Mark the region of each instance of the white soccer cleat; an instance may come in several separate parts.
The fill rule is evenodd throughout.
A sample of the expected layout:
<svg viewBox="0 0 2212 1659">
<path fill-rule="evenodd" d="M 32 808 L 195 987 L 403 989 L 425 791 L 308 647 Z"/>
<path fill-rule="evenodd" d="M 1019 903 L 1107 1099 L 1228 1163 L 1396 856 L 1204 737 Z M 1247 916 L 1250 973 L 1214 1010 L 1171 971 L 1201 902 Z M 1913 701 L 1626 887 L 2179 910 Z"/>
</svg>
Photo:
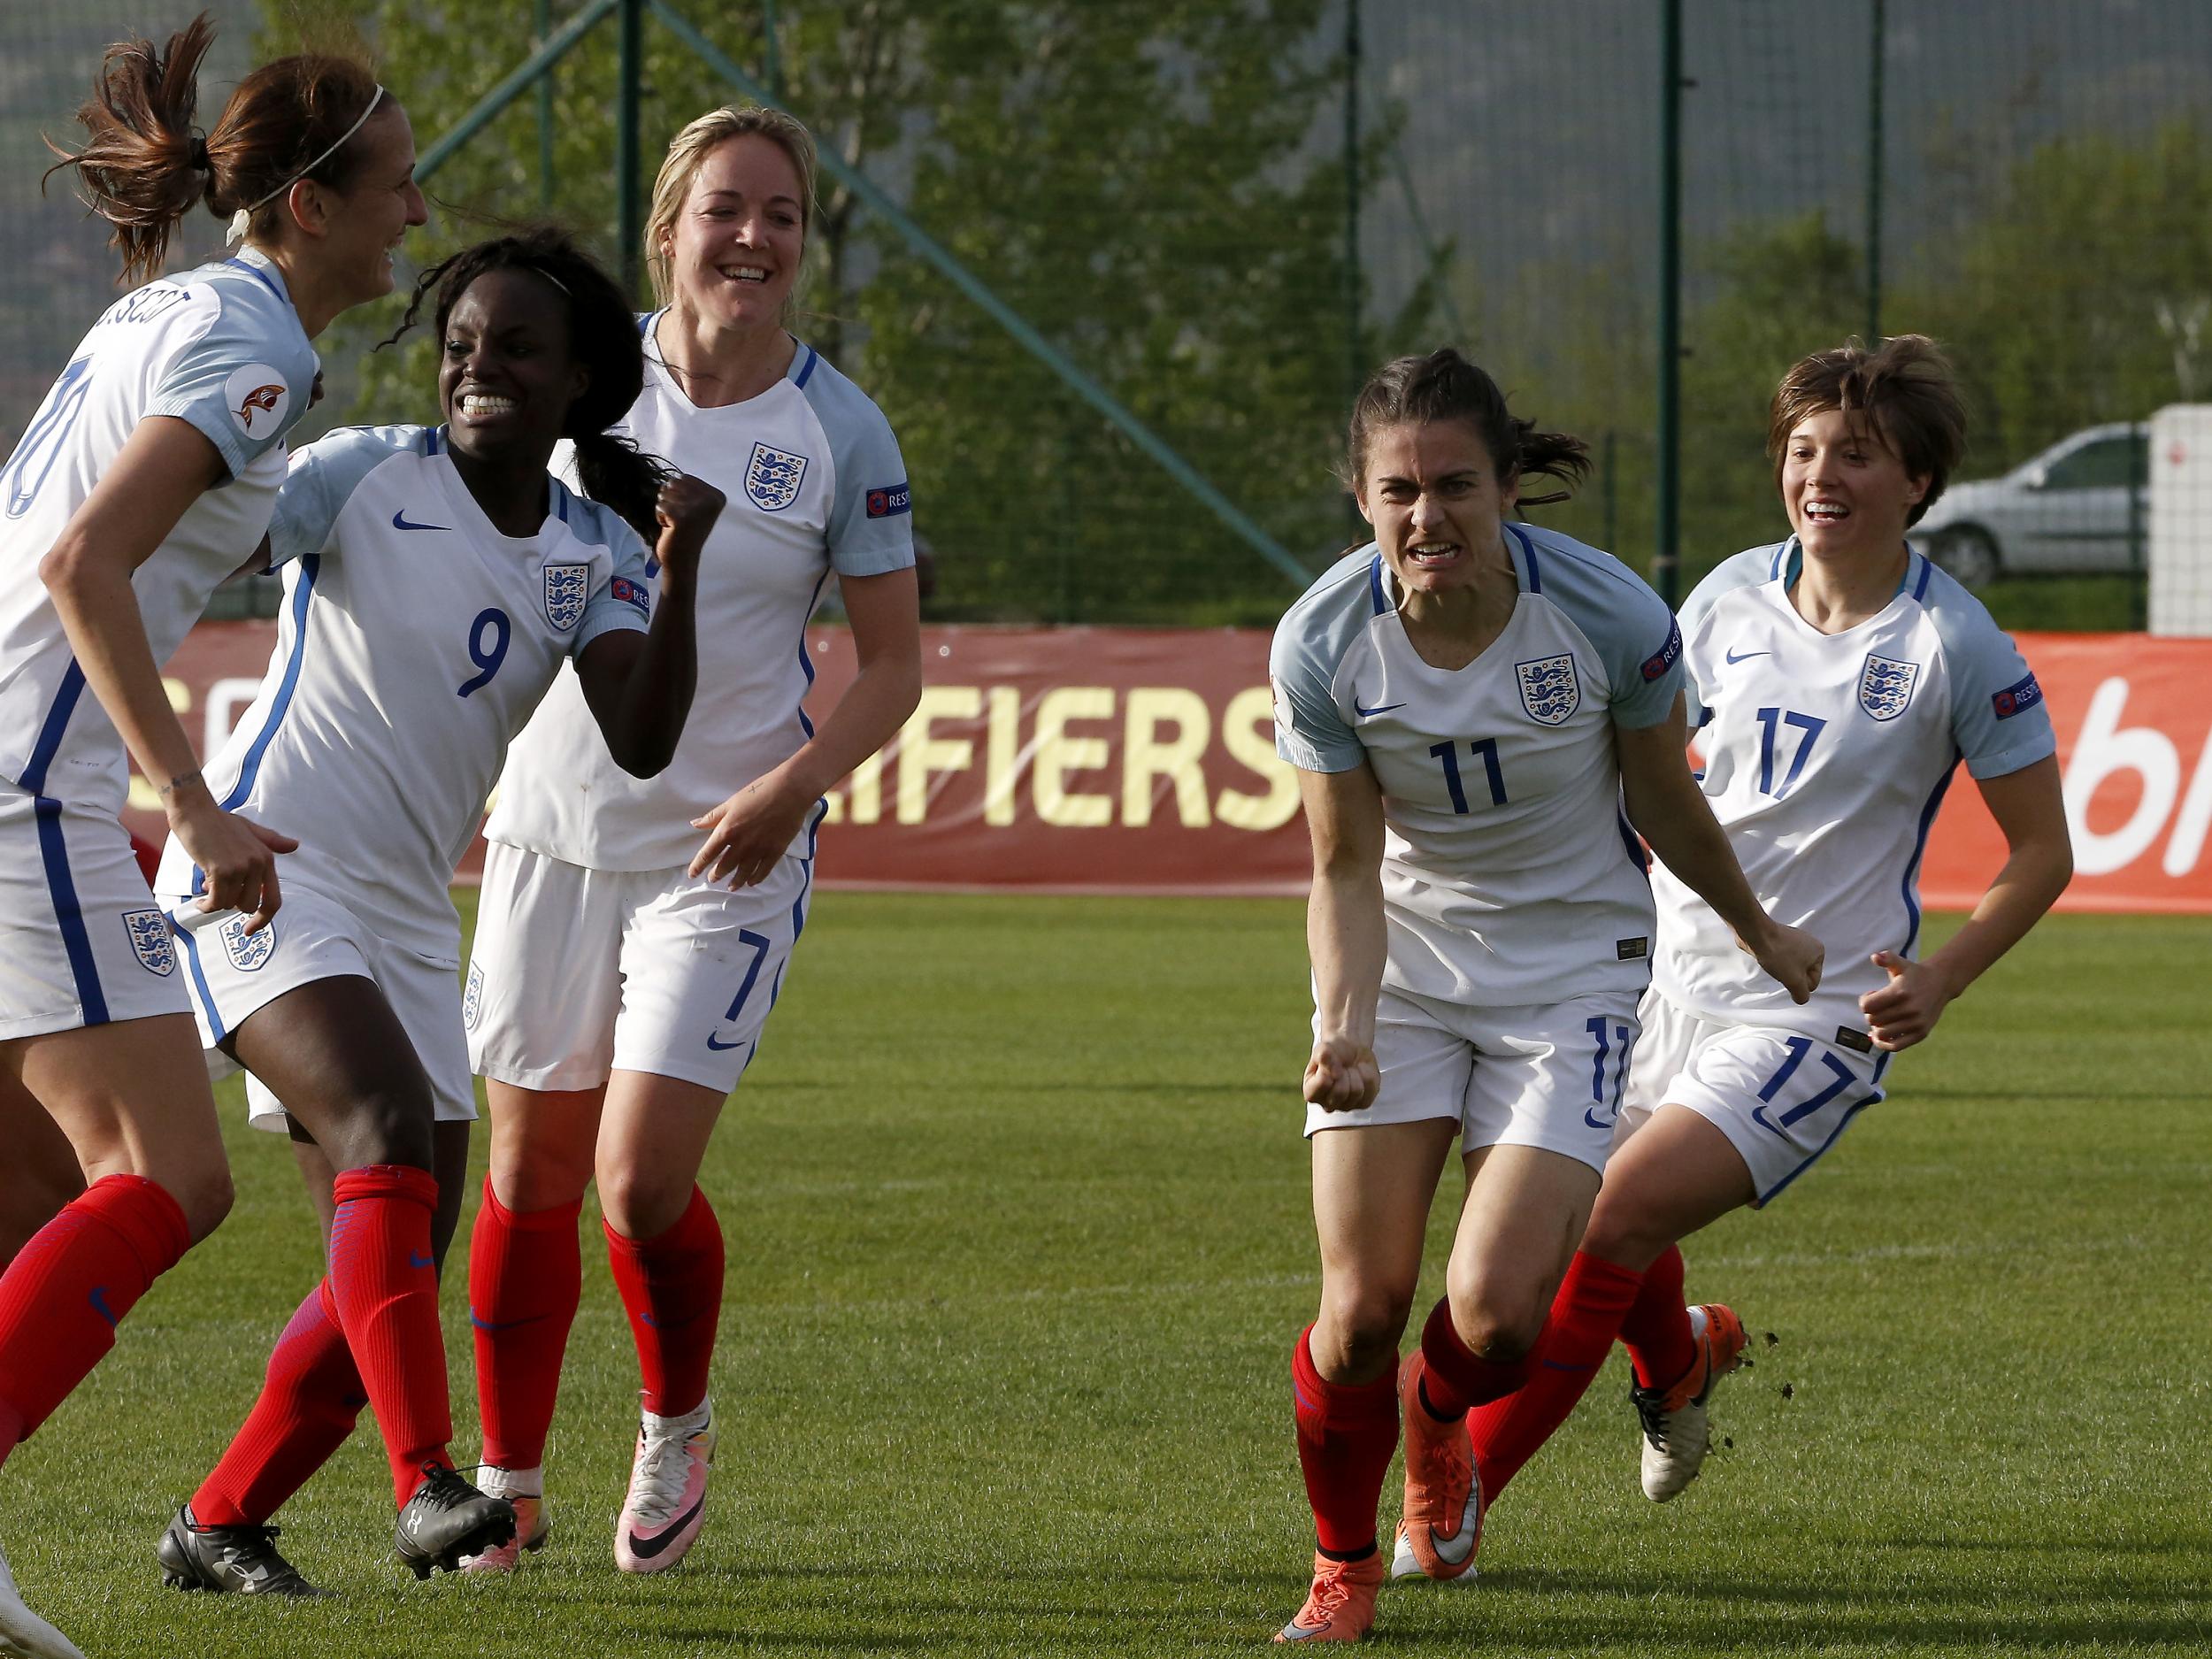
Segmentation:
<svg viewBox="0 0 2212 1659">
<path fill-rule="evenodd" d="M 705 1490 L 716 1440 L 710 1404 L 703 1403 L 696 1411 L 681 1417 L 662 1417 L 645 1413 L 640 1430 L 628 1494 L 618 1521 L 614 1549 L 616 1564 L 624 1572 L 649 1573 L 667 1570 L 682 1560 L 696 1538 L 703 1521 Z"/>
<path fill-rule="evenodd" d="M 1644 1494 L 1653 1502 L 1664 1502 L 1679 1494 L 1698 1476 L 1710 1443 L 1707 1404 L 1716 1381 L 1739 1367 L 1748 1340 L 1739 1317 L 1724 1304 L 1706 1304 L 1688 1309 L 1696 1356 L 1684 1374 L 1666 1388 L 1647 1388 L 1632 1384 L 1631 1396 L 1642 1425 L 1641 1483 Z"/>
<path fill-rule="evenodd" d="M 543 1494 L 541 1469 L 522 1471 L 523 1479 L 516 1479 L 516 1472 L 485 1464 L 478 1485 L 486 1494 L 504 1498 L 513 1506 L 518 1522 L 513 1539 L 462 1560 L 462 1571 L 473 1574 L 499 1574 L 515 1571 L 524 1552 L 535 1552 L 545 1547 L 552 1525 Z"/>
<path fill-rule="evenodd" d="M 29 1609 L 20 1596 L 4 1555 L 0 1555 L 0 1655 L 9 1659 L 85 1659 L 81 1650 L 57 1629 Z"/>
</svg>

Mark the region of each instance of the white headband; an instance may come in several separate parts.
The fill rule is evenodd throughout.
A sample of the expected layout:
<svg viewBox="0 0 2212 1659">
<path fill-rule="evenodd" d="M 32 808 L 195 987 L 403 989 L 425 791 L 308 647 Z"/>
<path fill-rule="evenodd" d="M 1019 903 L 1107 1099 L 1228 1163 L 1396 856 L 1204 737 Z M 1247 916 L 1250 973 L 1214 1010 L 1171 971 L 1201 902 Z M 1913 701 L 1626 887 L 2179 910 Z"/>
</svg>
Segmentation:
<svg viewBox="0 0 2212 1659">
<path fill-rule="evenodd" d="M 239 209 L 229 222 L 226 243 L 242 242 L 248 231 L 251 216 L 258 208 L 283 193 L 335 155 L 363 126 L 380 104 L 385 90 L 380 83 L 361 115 L 338 139 L 291 178 L 255 202 Z"/>
</svg>

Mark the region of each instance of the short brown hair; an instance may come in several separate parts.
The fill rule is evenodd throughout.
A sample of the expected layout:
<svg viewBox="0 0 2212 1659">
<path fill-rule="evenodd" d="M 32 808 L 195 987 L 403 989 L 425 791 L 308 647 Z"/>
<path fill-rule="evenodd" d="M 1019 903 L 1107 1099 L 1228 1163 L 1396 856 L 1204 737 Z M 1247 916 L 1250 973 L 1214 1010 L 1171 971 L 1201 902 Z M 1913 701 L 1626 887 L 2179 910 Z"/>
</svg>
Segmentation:
<svg viewBox="0 0 2212 1659">
<path fill-rule="evenodd" d="M 649 276 L 659 303 L 665 307 L 672 299 L 672 265 L 662 242 L 672 230 L 696 173 L 710 155 L 726 142 L 748 135 L 760 135 L 781 147 L 793 164 L 800 186 L 803 248 L 808 245 L 815 205 L 818 165 L 817 147 L 810 133 L 798 119 L 778 109 L 739 104 L 715 110 L 693 119 L 673 138 L 656 180 L 644 234 L 644 251 Z"/>
<path fill-rule="evenodd" d="M 1871 352 L 1855 337 L 1839 348 L 1809 355 L 1793 365 L 1778 384 L 1770 406 L 1767 448 L 1778 489 L 1789 435 L 1807 419 L 1832 410 L 1863 416 L 1876 440 L 1901 463 L 1909 475 L 1928 479 L 1926 492 L 1908 513 L 1907 525 L 1916 524 L 1938 500 L 1963 454 L 1966 419 L 1951 365 L 1936 342 L 1923 334 L 1891 336 Z"/>
<path fill-rule="evenodd" d="M 294 178 L 307 177 L 343 193 L 362 153 L 357 137 L 334 154 L 324 154 L 360 121 L 379 93 L 374 73 L 364 64 L 348 57 L 313 52 L 280 58 L 251 72 L 233 90 L 212 132 L 202 138 L 194 129 L 197 73 L 215 32 L 204 12 L 159 50 L 142 37 L 118 42 L 106 49 L 91 97 L 76 112 L 88 136 L 82 150 L 72 155 L 48 142 L 63 158 L 51 172 L 74 167 L 85 204 L 115 227 L 111 241 L 124 259 L 120 280 L 137 281 L 159 273 L 175 224 L 200 204 L 224 218 L 257 202 L 248 234 L 266 236 L 276 224 L 282 204 L 272 196 Z"/>
</svg>

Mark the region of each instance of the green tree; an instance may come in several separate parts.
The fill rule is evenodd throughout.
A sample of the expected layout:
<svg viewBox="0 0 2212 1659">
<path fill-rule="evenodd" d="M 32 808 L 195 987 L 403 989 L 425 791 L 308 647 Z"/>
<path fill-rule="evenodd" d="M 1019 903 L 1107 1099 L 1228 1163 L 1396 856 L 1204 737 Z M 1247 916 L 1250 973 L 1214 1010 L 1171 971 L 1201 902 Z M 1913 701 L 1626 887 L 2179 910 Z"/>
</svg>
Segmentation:
<svg viewBox="0 0 2212 1659">
<path fill-rule="evenodd" d="M 783 100 L 843 159 L 882 182 L 923 227 L 1282 541 L 1317 567 L 1345 538 L 1346 513 L 1329 472 L 1350 396 L 1349 367 L 1420 334 L 1435 290 L 1425 282 L 1398 317 L 1353 333 L 1343 242 L 1344 168 L 1333 136 L 1343 70 L 1322 35 L 1326 0 L 1187 0 L 1170 8 L 1093 4 L 1088 0 L 828 0 L 783 9 L 778 50 Z M 1269 620 L 1293 595 L 1288 584 L 922 260 L 899 234 L 826 178 L 799 330 L 878 399 L 899 433 L 917 491 L 917 525 L 939 549 L 941 614 L 1109 620 Z M 523 58 L 532 33 L 533 0 L 366 0 L 353 10 L 428 144 Z M 612 257 L 615 34 L 604 26 L 566 59 L 557 76 L 552 206 Z M 442 211 L 418 251 L 432 256 L 541 209 L 535 100 L 526 95 L 447 164 L 432 183 Z M 736 95 L 649 19 L 642 116 L 648 165 L 684 120 Z M 355 418 L 423 418 L 431 378 L 426 342 L 368 361 Z M 692 21 L 739 64 L 765 60 L 757 8 L 695 5 Z M 1371 136 L 1366 173 L 1380 189 L 1386 128 Z"/>
</svg>

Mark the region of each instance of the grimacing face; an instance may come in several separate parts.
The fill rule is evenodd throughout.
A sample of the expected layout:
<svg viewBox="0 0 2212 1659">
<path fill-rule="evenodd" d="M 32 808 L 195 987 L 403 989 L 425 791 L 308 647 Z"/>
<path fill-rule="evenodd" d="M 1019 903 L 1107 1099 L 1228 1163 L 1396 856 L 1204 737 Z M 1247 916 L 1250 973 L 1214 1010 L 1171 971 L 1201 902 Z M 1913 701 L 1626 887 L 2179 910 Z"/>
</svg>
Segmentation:
<svg viewBox="0 0 2212 1659">
<path fill-rule="evenodd" d="M 1465 420 L 1448 419 L 1385 426 L 1371 433 L 1355 494 L 1360 511 L 1374 530 L 1379 548 L 1404 591 L 1437 594 L 1472 586 L 1485 568 L 1494 565 L 1503 546 L 1503 525 L 1518 501 L 1518 477 L 1501 477 L 1481 434 Z"/>
<path fill-rule="evenodd" d="M 680 305 L 712 323 L 742 333 L 777 324 L 799 276 L 804 251 L 804 209 L 798 171 L 780 143 L 750 133 L 724 142 L 705 156 L 661 245 L 669 260 L 672 286 Z"/>
</svg>

